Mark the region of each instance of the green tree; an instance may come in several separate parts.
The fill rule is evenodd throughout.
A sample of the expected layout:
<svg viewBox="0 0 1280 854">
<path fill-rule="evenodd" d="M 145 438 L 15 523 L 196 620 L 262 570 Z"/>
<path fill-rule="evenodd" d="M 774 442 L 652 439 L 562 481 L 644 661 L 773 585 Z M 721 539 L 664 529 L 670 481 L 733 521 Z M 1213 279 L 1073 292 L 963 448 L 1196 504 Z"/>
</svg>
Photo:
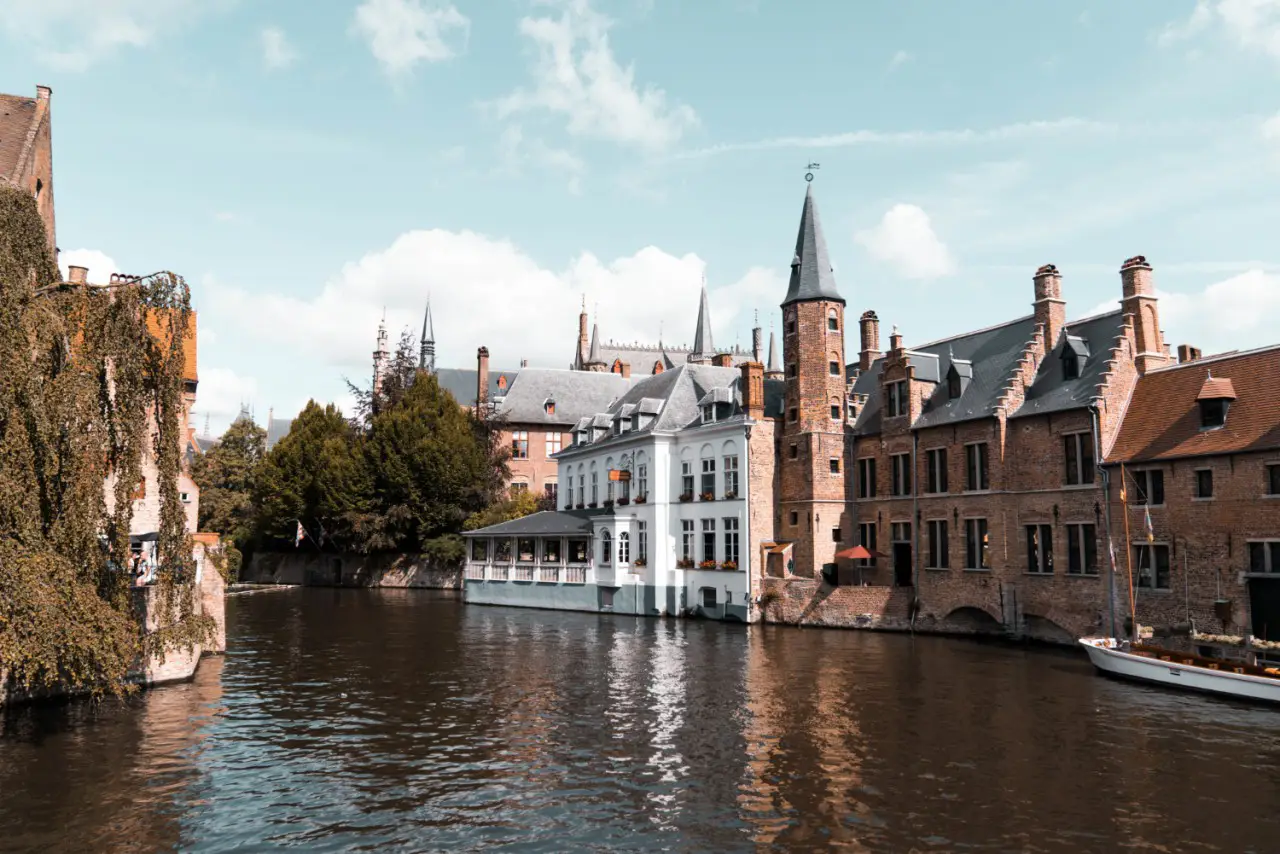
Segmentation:
<svg viewBox="0 0 1280 854">
<path fill-rule="evenodd" d="M 199 529 L 220 533 L 240 548 L 247 544 L 254 530 L 256 513 L 253 498 L 254 486 L 258 467 L 265 453 L 266 432 L 245 415 L 241 415 L 231 425 L 215 445 L 197 459 L 192 468 L 192 478 L 200 488 Z"/>
<path fill-rule="evenodd" d="M 348 548 L 354 545 L 353 526 L 357 515 L 369 506 L 370 484 L 360 445 L 360 436 L 333 404 L 322 407 L 312 399 L 293 422 L 289 433 L 268 454 L 259 468 L 254 489 L 254 505 L 258 512 L 257 529 L 265 539 L 293 539 L 298 520 L 321 547 Z"/>
<path fill-rule="evenodd" d="M 543 502 L 527 490 L 512 492 L 512 494 L 493 503 L 484 509 L 471 515 L 464 524 L 464 530 L 471 531 L 520 518 L 545 509 L 555 509 L 544 507 Z"/>
</svg>

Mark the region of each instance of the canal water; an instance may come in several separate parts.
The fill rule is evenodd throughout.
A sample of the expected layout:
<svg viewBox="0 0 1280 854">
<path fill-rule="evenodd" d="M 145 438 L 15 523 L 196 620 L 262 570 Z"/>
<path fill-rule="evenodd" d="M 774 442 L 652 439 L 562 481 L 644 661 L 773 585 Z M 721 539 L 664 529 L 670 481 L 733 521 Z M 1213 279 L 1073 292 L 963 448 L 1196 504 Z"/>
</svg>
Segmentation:
<svg viewBox="0 0 1280 854">
<path fill-rule="evenodd" d="M 1280 852 L 1280 716 L 1277 712 L 1120 684 L 1097 677 L 1079 656 L 962 641 L 894 635 L 472 607 L 432 592 L 306 589 L 236 598 L 228 602 L 228 655 L 205 661 L 194 683 L 157 689 L 126 701 L 10 710 L 0 735 L 0 851 L 471 851 L 653 851 Z"/>
</svg>

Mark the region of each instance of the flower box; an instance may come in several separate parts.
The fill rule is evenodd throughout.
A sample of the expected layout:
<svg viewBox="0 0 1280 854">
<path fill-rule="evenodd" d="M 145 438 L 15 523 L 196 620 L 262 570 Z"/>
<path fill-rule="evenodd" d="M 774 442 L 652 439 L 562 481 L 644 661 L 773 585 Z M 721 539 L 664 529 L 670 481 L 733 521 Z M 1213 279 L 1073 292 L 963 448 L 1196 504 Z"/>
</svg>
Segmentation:
<svg viewBox="0 0 1280 854">
<path fill-rule="evenodd" d="M 710 492 L 705 492 L 700 495 L 702 501 L 714 501 L 715 497 L 714 493 Z"/>
<path fill-rule="evenodd" d="M 708 561 L 703 561 L 698 564 L 698 568 L 702 570 L 714 570 L 718 568 L 718 566 L 716 562 L 712 560 L 706 560 Z"/>
<path fill-rule="evenodd" d="M 647 494 L 639 494 L 634 500 L 634 504 L 643 504 L 647 503 Z"/>
<path fill-rule="evenodd" d="M 587 507 L 590 509 L 594 509 L 598 507 L 597 502 L 592 502 L 588 503 Z"/>
<path fill-rule="evenodd" d="M 723 496 L 723 500 L 732 500 L 737 499 L 738 495 L 736 491 L 726 492 Z"/>
<path fill-rule="evenodd" d="M 692 569 L 695 563 L 690 559 L 682 558 L 677 560 L 676 564 L 677 568 L 684 569 Z"/>
<path fill-rule="evenodd" d="M 630 499 L 625 497 L 619 498 L 616 502 L 618 506 L 625 506 L 630 504 Z"/>
<path fill-rule="evenodd" d="M 634 567 L 642 568 L 647 566 L 647 561 L 643 558 L 637 558 L 633 563 Z"/>
<path fill-rule="evenodd" d="M 726 561 L 721 564 L 721 569 L 727 571 L 738 571 L 738 564 L 733 561 Z"/>
<path fill-rule="evenodd" d="M 693 493 L 684 493 L 679 496 L 679 501 L 685 503 L 693 501 Z"/>
<path fill-rule="evenodd" d="M 603 504 L 604 508 L 608 509 L 613 507 L 615 503 L 613 499 L 606 499 Z"/>
<path fill-rule="evenodd" d="M 585 505 L 580 502 L 576 504 L 576 509 L 580 510 L 585 509 Z"/>
</svg>

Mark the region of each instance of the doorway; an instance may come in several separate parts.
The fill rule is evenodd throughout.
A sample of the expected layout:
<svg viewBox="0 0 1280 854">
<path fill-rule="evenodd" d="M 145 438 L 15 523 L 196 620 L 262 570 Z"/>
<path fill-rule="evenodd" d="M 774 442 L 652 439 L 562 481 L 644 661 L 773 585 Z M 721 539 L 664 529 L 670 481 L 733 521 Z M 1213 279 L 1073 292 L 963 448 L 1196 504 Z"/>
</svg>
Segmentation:
<svg viewBox="0 0 1280 854">
<path fill-rule="evenodd" d="M 1280 578 L 1268 578 L 1248 577 L 1248 590 L 1250 609 L 1251 628 L 1253 635 L 1260 639 L 1271 641 L 1280 640 Z"/>
<path fill-rule="evenodd" d="M 913 586 L 912 571 L 912 545 L 908 542 L 895 542 L 893 546 L 894 580 L 896 586 L 907 587 Z"/>
</svg>

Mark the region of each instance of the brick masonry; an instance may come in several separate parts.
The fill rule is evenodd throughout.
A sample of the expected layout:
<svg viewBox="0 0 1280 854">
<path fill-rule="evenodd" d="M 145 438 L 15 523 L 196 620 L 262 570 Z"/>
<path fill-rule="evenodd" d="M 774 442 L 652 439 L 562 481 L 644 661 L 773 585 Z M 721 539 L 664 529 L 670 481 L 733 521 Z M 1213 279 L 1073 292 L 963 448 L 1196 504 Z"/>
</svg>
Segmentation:
<svg viewBox="0 0 1280 854">
<path fill-rule="evenodd" d="M 321 553 L 300 551 L 296 553 L 264 552 L 254 553 L 242 573 L 242 580 L 251 583 L 269 583 L 307 586 L 460 589 L 463 585 L 461 564 L 455 567 L 434 566 L 424 556 L 388 554 L 370 555 Z"/>
</svg>

